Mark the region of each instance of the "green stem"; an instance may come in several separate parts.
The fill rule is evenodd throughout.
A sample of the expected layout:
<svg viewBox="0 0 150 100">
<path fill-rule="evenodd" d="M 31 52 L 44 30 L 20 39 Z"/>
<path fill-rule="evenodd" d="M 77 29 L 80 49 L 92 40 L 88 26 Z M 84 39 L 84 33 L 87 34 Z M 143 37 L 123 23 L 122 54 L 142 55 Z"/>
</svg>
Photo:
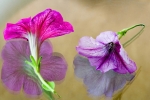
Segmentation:
<svg viewBox="0 0 150 100">
<path fill-rule="evenodd" d="M 34 71 L 35 73 L 38 77 L 44 86 L 46 86 L 49 90 L 50 91 L 53 93 L 54 93 L 54 89 L 51 88 L 45 81 L 42 77 L 37 71 L 34 67 Z"/>
<path fill-rule="evenodd" d="M 47 91 L 51 91 L 53 94 L 55 92 L 53 88 L 52 89 L 46 81 L 45 83 L 45 81 L 42 77 L 40 73 L 38 71 L 37 66 L 34 66 L 37 64 L 33 64 L 33 61 L 32 63 L 28 61 L 24 61 L 33 68 L 35 73 L 41 82 L 43 87 L 43 84 L 45 88 L 46 86 L 47 90 Z M 31 58 L 32 58 L 32 57 L 31 56 Z"/>
<path fill-rule="evenodd" d="M 49 100 L 55 100 L 55 99 L 52 93 L 43 89 L 44 93 L 45 93 Z"/>
</svg>

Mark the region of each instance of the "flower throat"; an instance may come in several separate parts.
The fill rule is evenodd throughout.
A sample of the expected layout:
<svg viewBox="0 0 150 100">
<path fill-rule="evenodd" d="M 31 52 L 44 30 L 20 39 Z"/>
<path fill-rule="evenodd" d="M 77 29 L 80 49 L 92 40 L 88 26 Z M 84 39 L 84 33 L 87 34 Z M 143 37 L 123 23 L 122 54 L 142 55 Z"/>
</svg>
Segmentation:
<svg viewBox="0 0 150 100">
<path fill-rule="evenodd" d="M 115 44 L 112 42 L 111 42 L 107 44 L 108 50 L 109 53 L 113 52 L 114 48 L 115 48 Z"/>
</svg>

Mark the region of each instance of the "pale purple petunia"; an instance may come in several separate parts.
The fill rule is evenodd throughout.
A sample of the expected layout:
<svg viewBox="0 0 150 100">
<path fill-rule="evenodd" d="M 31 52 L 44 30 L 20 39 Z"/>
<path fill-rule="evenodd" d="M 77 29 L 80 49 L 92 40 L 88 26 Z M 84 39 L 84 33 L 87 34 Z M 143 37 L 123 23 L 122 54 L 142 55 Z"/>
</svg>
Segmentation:
<svg viewBox="0 0 150 100">
<path fill-rule="evenodd" d="M 136 71 L 136 66 L 135 62 L 132 61 L 128 56 L 126 52 L 120 43 L 118 37 L 116 33 L 111 31 L 105 31 L 107 32 L 103 32 L 95 39 L 94 39 L 91 37 L 82 37 L 79 42 L 79 44 L 76 48 L 79 54 L 88 58 L 91 65 L 91 66 L 95 66 L 97 70 L 99 70 L 104 73 L 107 72 L 112 69 L 116 72 L 124 74 L 128 73 L 132 73 Z"/>
<path fill-rule="evenodd" d="M 38 14 L 32 18 L 31 17 L 22 19 L 15 24 L 9 23 L 7 25 L 5 30 L 4 31 L 4 38 L 7 40 L 15 38 L 22 38 L 29 39 L 29 36 L 27 35 L 31 34 L 37 37 L 37 39 L 41 42 L 43 42 L 45 39 L 59 36 L 63 35 L 68 34 L 71 32 L 73 32 L 73 28 L 71 24 L 68 22 L 63 21 L 62 15 L 58 12 L 54 10 L 50 9 L 47 9 L 42 12 Z"/>
<path fill-rule="evenodd" d="M 27 60 L 30 61 L 30 53 L 29 44 L 27 41 L 21 40 L 14 40 L 12 41 L 7 41 L 7 42 L 2 51 L 3 66 L 2 67 L 1 78 L 4 84 L 11 90 L 16 91 L 20 91 L 21 88 L 24 88 L 23 89 L 26 94 L 33 95 L 39 95 L 42 93 L 42 89 L 41 84 L 42 84 L 34 72 L 33 68 L 24 62 Z M 58 53 L 54 53 L 53 54 L 51 45 L 47 42 L 43 42 L 40 49 L 40 56 L 42 56 L 42 58 L 40 68 L 40 73 L 44 80 L 49 81 L 58 81 L 62 80 L 65 76 L 67 68 L 67 65 L 63 57 Z"/>
<path fill-rule="evenodd" d="M 93 95 L 94 96 L 100 96 L 105 95 L 107 97 L 112 97 L 115 92 L 121 89 L 125 86 L 127 82 L 132 80 L 134 77 L 134 75 L 132 74 L 121 74 L 116 72 L 112 70 L 106 71 L 108 72 L 103 73 L 98 70 L 96 70 L 94 66 L 91 66 L 89 60 L 87 58 L 77 55 L 74 60 L 75 71 L 75 75 L 78 77 L 83 79 L 83 81 L 87 88 L 89 94 Z"/>
</svg>

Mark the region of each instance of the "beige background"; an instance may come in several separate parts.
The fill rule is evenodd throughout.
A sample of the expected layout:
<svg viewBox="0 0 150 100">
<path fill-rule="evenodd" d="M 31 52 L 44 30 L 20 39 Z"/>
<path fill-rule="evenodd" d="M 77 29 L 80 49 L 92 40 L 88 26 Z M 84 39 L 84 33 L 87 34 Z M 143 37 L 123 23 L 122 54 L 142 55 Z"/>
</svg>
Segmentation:
<svg viewBox="0 0 150 100">
<path fill-rule="evenodd" d="M 124 94 L 122 100 L 150 100 L 150 1 L 148 0 L 35 0 L 31 1 L 31 0 L 27 3 L 24 3 L 17 8 L 11 11 L 11 13 L 8 11 L 0 15 L 0 19 L 4 18 L 0 24 L 0 51 L 5 43 L 3 36 L 3 30 L 7 22 L 16 23 L 19 19 L 31 16 L 33 16 L 39 12 L 43 11 L 47 8 L 51 8 L 61 12 L 65 20 L 70 22 L 73 24 L 75 32 L 64 36 L 51 39 L 54 49 L 54 51 L 62 53 L 65 57 L 68 63 L 68 69 L 66 77 L 63 83 L 57 85 L 56 88 L 57 92 L 62 96 L 61 100 L 92 100 L 92 98 L 87 94 L 86 89 L 81 81 L 80 81 L 74 76 L 73 65 L 73 61 L 74 57 L 77 53 L 75 47 L 78 43 L 79 39 L 83 36 L 91 36 L 95 38 L 100 32 L 109 30 L 116 31 L 116 32 L 128 27 L 133 26 L 131 25 L 142 23 L 146 25 L 146 27 L 142 35 L 136 40 L 132 44 L 125 48 L 131 58 L 137 63 L 138 67 L 142 67 L 140 74 L 130 87 Z M 16 94 L 9 91 L 4 87 L 0 80 L 0 100 L 34 100 L 26 96 L 22 93 Z M 121 41 L 122 43 L 138 32 L 140 28 L 130 31 Z M 47 100 L 42 96 L 36 99 L 39 100 Z M 2 65 L 2 60 L 0 60 L 0 64 Z M 1 2 L 6 0 L 0 0 Z M 12 9 L 14 8 L 10 8 L 10 10 Z M 21 1 L 27 1 L 23 0 Z"/>
</svg>

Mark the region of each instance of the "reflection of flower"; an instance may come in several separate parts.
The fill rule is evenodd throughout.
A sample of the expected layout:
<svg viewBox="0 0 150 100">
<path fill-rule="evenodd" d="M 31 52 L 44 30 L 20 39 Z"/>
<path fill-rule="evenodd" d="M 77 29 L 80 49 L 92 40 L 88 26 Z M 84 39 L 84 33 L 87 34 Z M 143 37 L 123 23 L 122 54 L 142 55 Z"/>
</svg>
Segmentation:
<svg viewBox="0 0 150 100">
<path fill-rule="evenodd" d="M 127 56 L 127 54 L 121 45 L 118 38 L 117 34 L 115 32 L 107 31 L 102 33 L 95 39 L 94 39 L 91 37 L 85 37 L 81 38 L 78 47 L 77 45 L 77 50 L 80 55 L 87 57 L 91 65 L 92 66 L 96 67 L 97 70 L 99 70 L 104 73 L 107 72 L 112 69 L 116 72 L 124 74 L 128 73 L 132 73 L 135 72 L 136 68 L 136 64 Z"/>
<path fill-rule="evenodd" d="M 4 47 L 2 51 L 2 55 L 3 61 L 4 59 L 1 75 L 2 73 L 1 77 L 4 84 L 10 89 L 14 91 L 19 91 L 22 87 L 25 92 L 26 93 L 32 95 L 40 95 L 42 92 L 42 84 L 38 77 L 35 73 L 32 67 L 25 63 L 25 61 L 30 61 L 30 51 L 28 42 L 23 40 L 17 40 L 13 41 L 8 41 Z M 56 54 L 52 52 L 52 48 L 50 44 L 47 42 L 43 42 L 39 51 L 39 55 L 43 57 L 42 58 L 40 66 L 40 73 L 44 80 L 49 81 L 58 81 L 62 80 L 65 76 L 67 68 L 67 65 L 63 57 L 59 54 L 55 55 Z"/>
<path fill-rule="evenodd" d="M 95 69 L 95 67 L 90 65 L 90 61 L 89 63 L 88 59 L 78 55 L 78 56 L 75 57 L 74 61 L 75 69 L 75 73 L 77 77 L 82 78 L 84 83 L 87 87 L 89 93 L 95 96 L 102 96 L 103 94 L 108 97 L 112 97 L 112 96 L 114 93 L 116 91 L 123 88 L 123 85 L 124 87 L 127 81 L 131 81 L 133 79 L 134 75 L 130 74 L 122 74 L 118 73 L 113 70 L 110 70 L 104 73 L 101 72 Z"/>
<path fill-rule="evenodd" d="M 4 38 L 7 40 L 15 38 L 23 38 L 28 40 L 30 45 L 31 53 L 31 54 L 34 58 L 36 60 L 38 59 L 38 55 L 37 55 L 39 51 L 38 52 L 38 47 L 39 49 L 41 44 L 45 39 L 59 36 L 63 35 L 68 34 L 71 32 L 73 32 L 73 28 L 71 24 L 68 22 L 64 22 L 62 17 L 60 13 L 54 10 L 48 9 L 46 9 L 46 10 L 38 14 L 32 18 L 26 18 L 22 19 L 18 22 L 15 24 L 8 23 L 4 32 Z"/>
</svg>

